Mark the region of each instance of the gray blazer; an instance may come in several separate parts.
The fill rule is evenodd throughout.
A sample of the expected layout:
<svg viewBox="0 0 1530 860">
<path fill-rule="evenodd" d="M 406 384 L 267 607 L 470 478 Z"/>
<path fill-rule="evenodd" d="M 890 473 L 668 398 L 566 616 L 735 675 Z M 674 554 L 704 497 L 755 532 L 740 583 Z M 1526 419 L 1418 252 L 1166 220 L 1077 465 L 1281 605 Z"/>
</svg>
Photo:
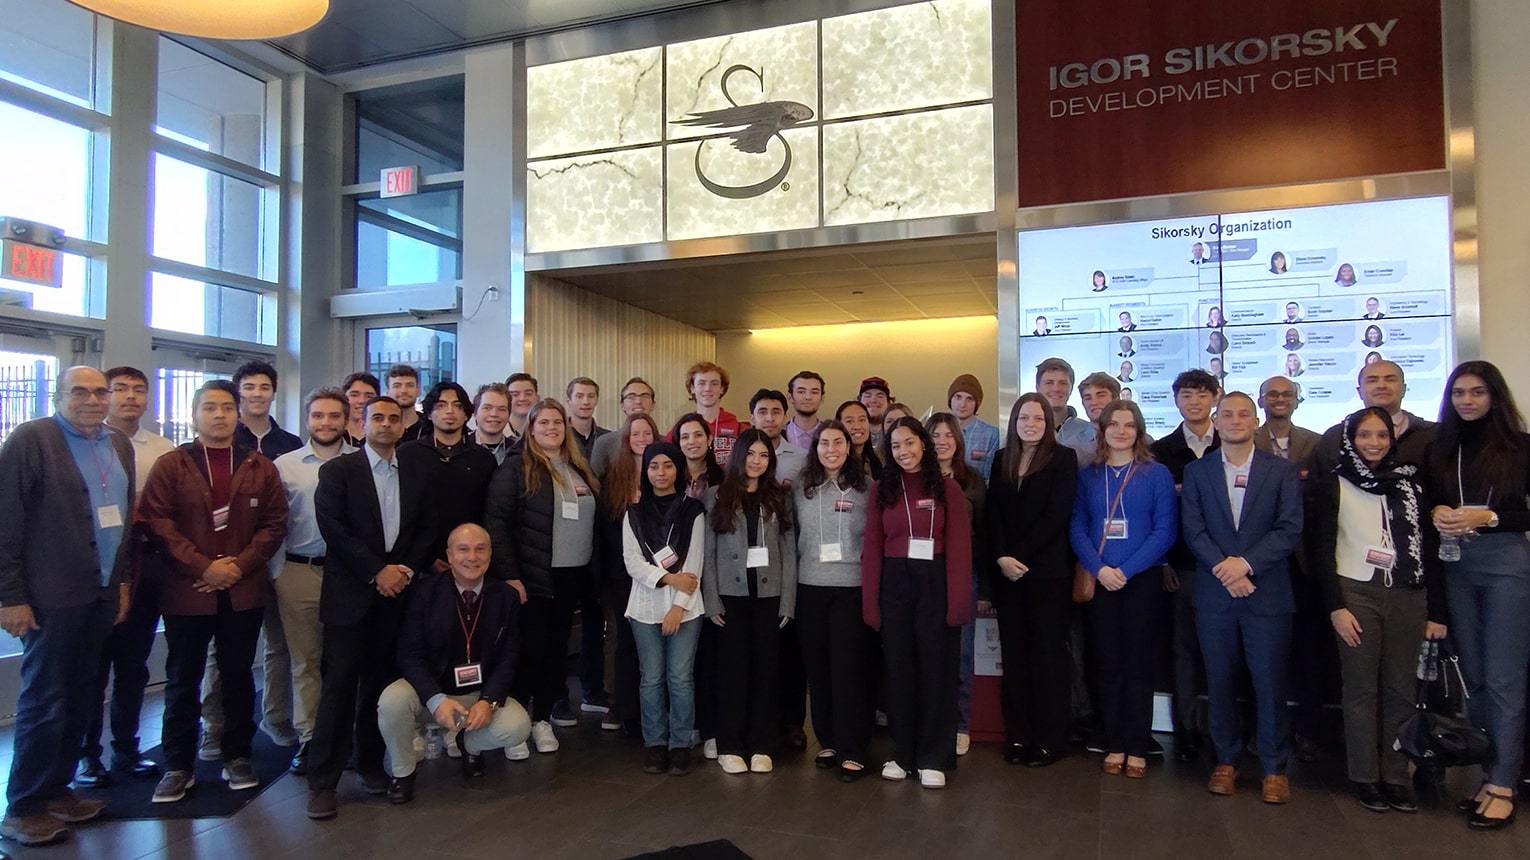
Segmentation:
<svg viewBox="0 0 1530 860">
<path fill-rule="evenodd" d="M 746 518 L 742 512 L 735 514 L 735 527 L 731 533 L 718 534 L 709 526 L 706 530 L 705 552 L 707 576 L 701 578 L 706 615 L 714 617 L 724 614 L 721 596 L 749 597 L 747 558 L 748 547 Z M 792 530 L 781 533 L 777 520 L 772 519 L 759 522 L 759 544 L 768 548 L 769 560 L 767 565 L 757 569 L 757 596 L 763 598 L 780 597 L 779 617 L 790 618 L 794 616 L 797 578 L 795 535 Z M 709 517 L 716 502 L 717 488 L 707 490 L 705 504 Z"/>
</svg>

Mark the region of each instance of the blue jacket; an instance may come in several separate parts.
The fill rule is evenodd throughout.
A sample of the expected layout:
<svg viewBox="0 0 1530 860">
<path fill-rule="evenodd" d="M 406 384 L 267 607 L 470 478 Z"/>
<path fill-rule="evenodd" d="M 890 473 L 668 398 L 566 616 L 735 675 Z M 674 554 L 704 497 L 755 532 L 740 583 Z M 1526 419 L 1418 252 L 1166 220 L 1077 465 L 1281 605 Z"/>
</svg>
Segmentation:
<svg viewBox="0 0 1530 860">
<path fill-rule="evenodd" d="M 1301 538 L 1303 515 L 1298 471 L 1293 464 L 1269 453 L 1255 449 L 1238 528 L 1234 528 L 1222 454 L 1210 454 L 1186 466 L 1181 497 L 1183 537 L 1196 558 L 1195 605 L 1197 612 L 1224 612 L 1233 609 L 1234 599 L 1212 573 L 1212 567 L 1228 557 L 1240 557 L 1250 563 L 1255 590 L 1240 609 L 1262 616 L 1295 612 L 1288 560 Z"/>
</svg>

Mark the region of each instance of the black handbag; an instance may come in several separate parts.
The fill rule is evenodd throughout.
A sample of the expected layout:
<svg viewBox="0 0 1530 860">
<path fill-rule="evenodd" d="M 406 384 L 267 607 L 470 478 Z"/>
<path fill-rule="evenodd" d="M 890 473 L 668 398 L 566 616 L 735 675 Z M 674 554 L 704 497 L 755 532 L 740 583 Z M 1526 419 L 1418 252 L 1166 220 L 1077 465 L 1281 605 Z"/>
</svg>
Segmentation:
<svg viewBox="0 0 1530 860">
<path fill-rule="evenodd" d="M 1421 766 L 1447 767 L 1489 764 L 1494 758 L 1494 742 L 1484 729 L 1473 726 L 1466 714 L 1467 693 L 1457 657 L 1452 653 L 1442 657 L 1439 641 L 1426 640 L 1421 648 L 1417 675 L 1416 710 L 1400 726 L 1393 747 Z M 1460 695 L 1452 702 L 1451 675 L 1457 680 Z"/>
</svg>

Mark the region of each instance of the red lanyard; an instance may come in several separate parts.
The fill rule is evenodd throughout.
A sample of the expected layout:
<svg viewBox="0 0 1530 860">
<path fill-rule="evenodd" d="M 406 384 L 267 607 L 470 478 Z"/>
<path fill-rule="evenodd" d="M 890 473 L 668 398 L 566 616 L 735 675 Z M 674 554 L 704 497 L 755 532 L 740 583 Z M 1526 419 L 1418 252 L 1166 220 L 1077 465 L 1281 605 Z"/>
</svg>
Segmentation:
<svg viewBox="0 0 1530 860">
<path fill-rule="evenodd" d="M 109 489 L 108 484 L 114 461 L 114 457 L 109 437 L 105 434 L 111 431 L 102 430 L 99 439 L 91 440 L 93 460 L 100 478 L 103 494 Z M 100 452 L 104 446 L 107 452 L 106 462 L 103 467 Z M 101 445 L 102 440 L 106 442 L 105 446 Z"/>
<path fill-rule="evenodd" d="M 459 593 L 459 602 L 457 608 L 457 612 L 459 619 L 459 624 L 464 633 L 466 642 L 467 662 L 472 663 L 472 636 L 475 632 L 482 615 L 482 611 L 478 604 L 482 600 L 482 596 L 478 595 L 475 601 L 475 610 L 474 621 L 470 631 L 462 614 L 462 595 Z"/>
</svg>

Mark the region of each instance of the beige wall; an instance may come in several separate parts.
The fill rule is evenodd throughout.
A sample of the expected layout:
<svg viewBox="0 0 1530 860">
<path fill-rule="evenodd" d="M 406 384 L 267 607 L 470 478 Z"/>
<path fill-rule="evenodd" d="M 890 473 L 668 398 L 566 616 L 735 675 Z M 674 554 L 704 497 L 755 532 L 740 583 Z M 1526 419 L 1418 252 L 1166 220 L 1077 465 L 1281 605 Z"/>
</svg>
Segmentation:
<svg viewBox="0 0 1530 860">
<path fill-rule="evenodd" d="M 716 338 L 710 333 L 595 294 L 545 276 L 528 275 L 526 291 L 526 348 L 529 372 L 538 378 L 542 394 L 562 400 L 568 380 L 586 375 L 601 385 L 601 398 L 596 415 L 599 425 L 614 428 L 620 423 L 619 390 L 627 379 L 640 375 L 654 386 L 657 399 L 655 410 L 662 426 L 683 413 L 685 369 L 698 360 L 714 358 Z"/>
<path fill-rule="evenodd" d="M 948 385 L 957 375 L 971 373 L 978 377 L 986 393 L 979 416 L 998 425 L 997 341 L 998 329 L 996 317 L 970 317 L 954 319 L 800 327 L 741 333 L 719 333 L 716 337 L 716 361 L 730 372 L 731 387 L 723 405 L 739 415 L 747 411 L 749 397 L 761 387 L 785 390 L 788 380 L 803 368 L 819 372 L 828 383 L 823 414 L 830 416 L 839 403 L 856 397 L 861 378 L 877 374 L 888 380 L 895 398 L 914 407 L 921 414 L 929 405 L 944 410 Z"/>
<path fill-rule="evenodd" d="M 1525 332 L 1530 330 L 1530 194 L 1530 111 L 1524 110 L 1530 81 L 1530 4 L 1521 0 L 1475 0 L 1471 4 L 1477 126 L 1475 153 L 1482 338 L 1482 356 L 1503 369 L 1523 408 L 1530 403 L 1530 349 L 1525 348 Z M 1419 404 L 1422 413 L 1431 414 L 1437 404 L 1426 410 Z"/>
</svg>

